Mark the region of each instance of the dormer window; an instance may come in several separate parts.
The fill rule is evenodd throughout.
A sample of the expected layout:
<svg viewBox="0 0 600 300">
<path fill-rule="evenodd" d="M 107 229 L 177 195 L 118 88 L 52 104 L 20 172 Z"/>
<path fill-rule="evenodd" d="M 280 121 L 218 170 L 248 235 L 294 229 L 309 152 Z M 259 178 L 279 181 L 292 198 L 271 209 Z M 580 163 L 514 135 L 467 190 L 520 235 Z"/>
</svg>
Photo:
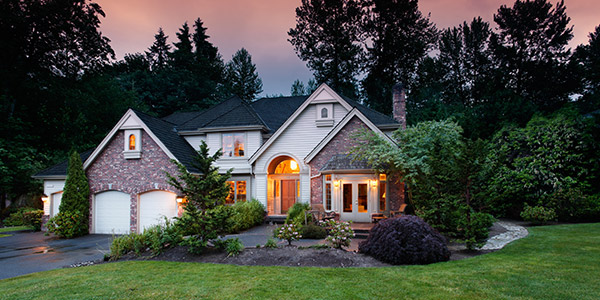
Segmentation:
<svg viewBox="0 0 600 300">
<path fill-rule="evenodd" d="M 129 150 L 135 150 L 136 148 L 136 139 L 134 134 L 130 134 L 129 137 Z"/>
<path fill-rule="evenodd" d="M 334 125 L 334 119 L 333 112 L 334 114 L 333 108 L 333 104 L 329 103 L 325 104 L 320 104 L 316 105 L 316 118 L 315 123 L 317 127 L 330 127 Z"/>
<path fill-rule="evenodd" d="M 124 133 L 124 159 L 137 159 L 141 158 L 141 142 L 140 144 L 141 138 L 141 129 L 127 129 Z"/>
<path fill-rule="evenodd" d="M 222 135 L 222 141 L 223 157 L 245 157 L 245 133 L 229 133 Z"/>
</svg>

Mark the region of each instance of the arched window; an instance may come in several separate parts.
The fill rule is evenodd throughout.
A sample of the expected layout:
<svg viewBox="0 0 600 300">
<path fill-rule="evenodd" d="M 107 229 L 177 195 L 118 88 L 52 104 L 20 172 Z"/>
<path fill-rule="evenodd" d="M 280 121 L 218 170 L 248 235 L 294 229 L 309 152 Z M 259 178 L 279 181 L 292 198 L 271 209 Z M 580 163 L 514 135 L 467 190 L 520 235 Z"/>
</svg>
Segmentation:
<svg viewBox="0 0 600 300">
<path fill-rule="evenodd" d="M 129 150 L 135 150 L 136 148 L 136 138 L 134 134 L 131 134 L 129 137 Z"/>
<path fill-rule="evenodd" d="M 327 108 L 322 108 L 321 111 L 321 118 L 328 118 L 328 112 Z"/>
</svg>

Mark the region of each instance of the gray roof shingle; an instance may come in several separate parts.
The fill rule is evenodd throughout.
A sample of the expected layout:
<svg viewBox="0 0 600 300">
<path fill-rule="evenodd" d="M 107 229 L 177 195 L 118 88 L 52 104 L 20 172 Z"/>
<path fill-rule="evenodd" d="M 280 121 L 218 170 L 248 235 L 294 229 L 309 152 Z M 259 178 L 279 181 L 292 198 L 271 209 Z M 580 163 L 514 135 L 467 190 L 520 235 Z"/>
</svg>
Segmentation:
<svg viewBox="0 0 600 300">
<path fill-rule="evenodd" d="M 66 176 L 68 167 L 68 159 L 67 159 L 55 165 L 41 171 L 32 176 L 35 178 L 53 177 L 58 176 Z M 84 152 L 80 153 L 80 157 L 83 162 L 90 156 L 94 149 L 91 149 Z"/>
<path fill-rule="evenodd" d="M 361 170 L 372 169 L 365 160 L 355 160 L 354 156 L 345 154 L 336 154 L 331 157 L 320 170 L 321 172 L 325 171 L 346 170 Z"/>
</svg>

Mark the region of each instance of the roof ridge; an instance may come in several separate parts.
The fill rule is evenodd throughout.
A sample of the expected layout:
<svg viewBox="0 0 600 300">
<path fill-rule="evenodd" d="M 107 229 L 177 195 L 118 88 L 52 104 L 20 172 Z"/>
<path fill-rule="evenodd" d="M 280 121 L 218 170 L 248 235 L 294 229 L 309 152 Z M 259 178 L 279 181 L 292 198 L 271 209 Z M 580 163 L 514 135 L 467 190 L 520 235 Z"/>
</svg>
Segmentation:
<svg viewBox="0 0 600 300">
<path fill-rule="evenodd" d="M 245 101 L 241 100 L 243 105 L 249 113 L 253 115 L 253 117 L 267 128 L 270 130 L 269 126 L 264 121 L 256 111 L 251 105 L 252 104 Z"/>
<path fill-rule="evenodd" d="M 238 96 L 234 95 L 222 101 L 215 105 L 208 108 L 203 111 L 200 111 L 198 115 L 191 119 L 183 123 L 176 127 L 185 127 L 185 125 L 191 122 L 204 115 L 208 112 L 219 106 L 223 105 L 225 103 L 234 98 L 239 98 Z M 207 124 L 215 120 L 217 118 L 214 118 L 209 121 L 201 124 L 201 125 L 203 125 L 198 128 L 204 127 Z M 232 110 L 228 110 L 227 112 L 231 111 Z M 222 113 L 220 116 L 223 115 Z"/>
</svg>

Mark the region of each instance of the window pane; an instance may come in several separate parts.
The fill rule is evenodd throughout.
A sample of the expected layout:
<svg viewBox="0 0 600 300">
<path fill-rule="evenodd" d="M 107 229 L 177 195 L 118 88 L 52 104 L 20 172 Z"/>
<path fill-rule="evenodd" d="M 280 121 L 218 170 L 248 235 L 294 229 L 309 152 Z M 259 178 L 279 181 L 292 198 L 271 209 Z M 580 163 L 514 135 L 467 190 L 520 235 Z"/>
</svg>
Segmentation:
<svg viewBox="0 0 600 300">
<path fill-rule="evenodd" d="M 379 180 L 382 181 L 386 181 L 387 176 L 385 175 L 387 174 L 380 174 L 379 176 Z"/>
<path fill-rule="evenodd" d="M 327 181 L 331 181 L 331 175 L 325 175 L 325 180 Z"/>
<path fill-rule="evenodd" d="M 236 184 L 237 189 L 236 202 L 245 201 L 246 201 L 246 181 L 237 181 Z"/>
<path fill-rule="evenodd" d="M 328 118 L 328 112 L 327 108 L 322 108 L 321 111 L 321 118 Z"/>
<path fill-rule="evenodd" d="M 380 182 L 379 189 L 379 210 L 381 211 L 385 211 L 386 207 L 386 183 L 384 182 Z"/>
<path fill-rule="evenodd" d="M 234 156 L 238 157 L 242 157 L 244 156 L 245 148 L 244 134 L 237 134 L 235 135 L 234 148 Z"/>
<path fill-rule="evenodd" d="M 367 190 L 367 184 L 358 184 L 358 212 L 362 213 L 366 213 L 368 211 Z"/>
<path fill-rule="evenodd" d="M 134 133 L 133 135 L 132 133 L 129 137 L 129 150 L 135 150 L 136 146 L 136 141 Z"/>
<path fill-rule="evenodd" d="M 330 183 L 326 183 L 325 186 L 325 208 L 326 210 L 330 210 L 332 209 L 331 204 L 331 185 Z"/>
<path fill-rule="evenodd" d="M 226 199 L 225 203 L 227 204 L 231 204 L 235 203 L 235 197 L 234 193 L 235 189 L 235 182 L 233 181 L 227 181 L 227 182 L 230 186 L 230 190 L 229 194 Z"/>
<path fill-rule="evenodd" d="M 343 184 L 343 212 L 352 212 L 352 200 L 353 202 L 352 195 L 352 184 Z"/>
<path fill-rule="evenodd" d="M 222 145 L 223 151 L 223 156 L 225 157 L 229 157 L 233 156 L 233 135 L 231 134 L 223 134 L 222 138 L 223 140 L 223 147 Z"/>
</svg>

